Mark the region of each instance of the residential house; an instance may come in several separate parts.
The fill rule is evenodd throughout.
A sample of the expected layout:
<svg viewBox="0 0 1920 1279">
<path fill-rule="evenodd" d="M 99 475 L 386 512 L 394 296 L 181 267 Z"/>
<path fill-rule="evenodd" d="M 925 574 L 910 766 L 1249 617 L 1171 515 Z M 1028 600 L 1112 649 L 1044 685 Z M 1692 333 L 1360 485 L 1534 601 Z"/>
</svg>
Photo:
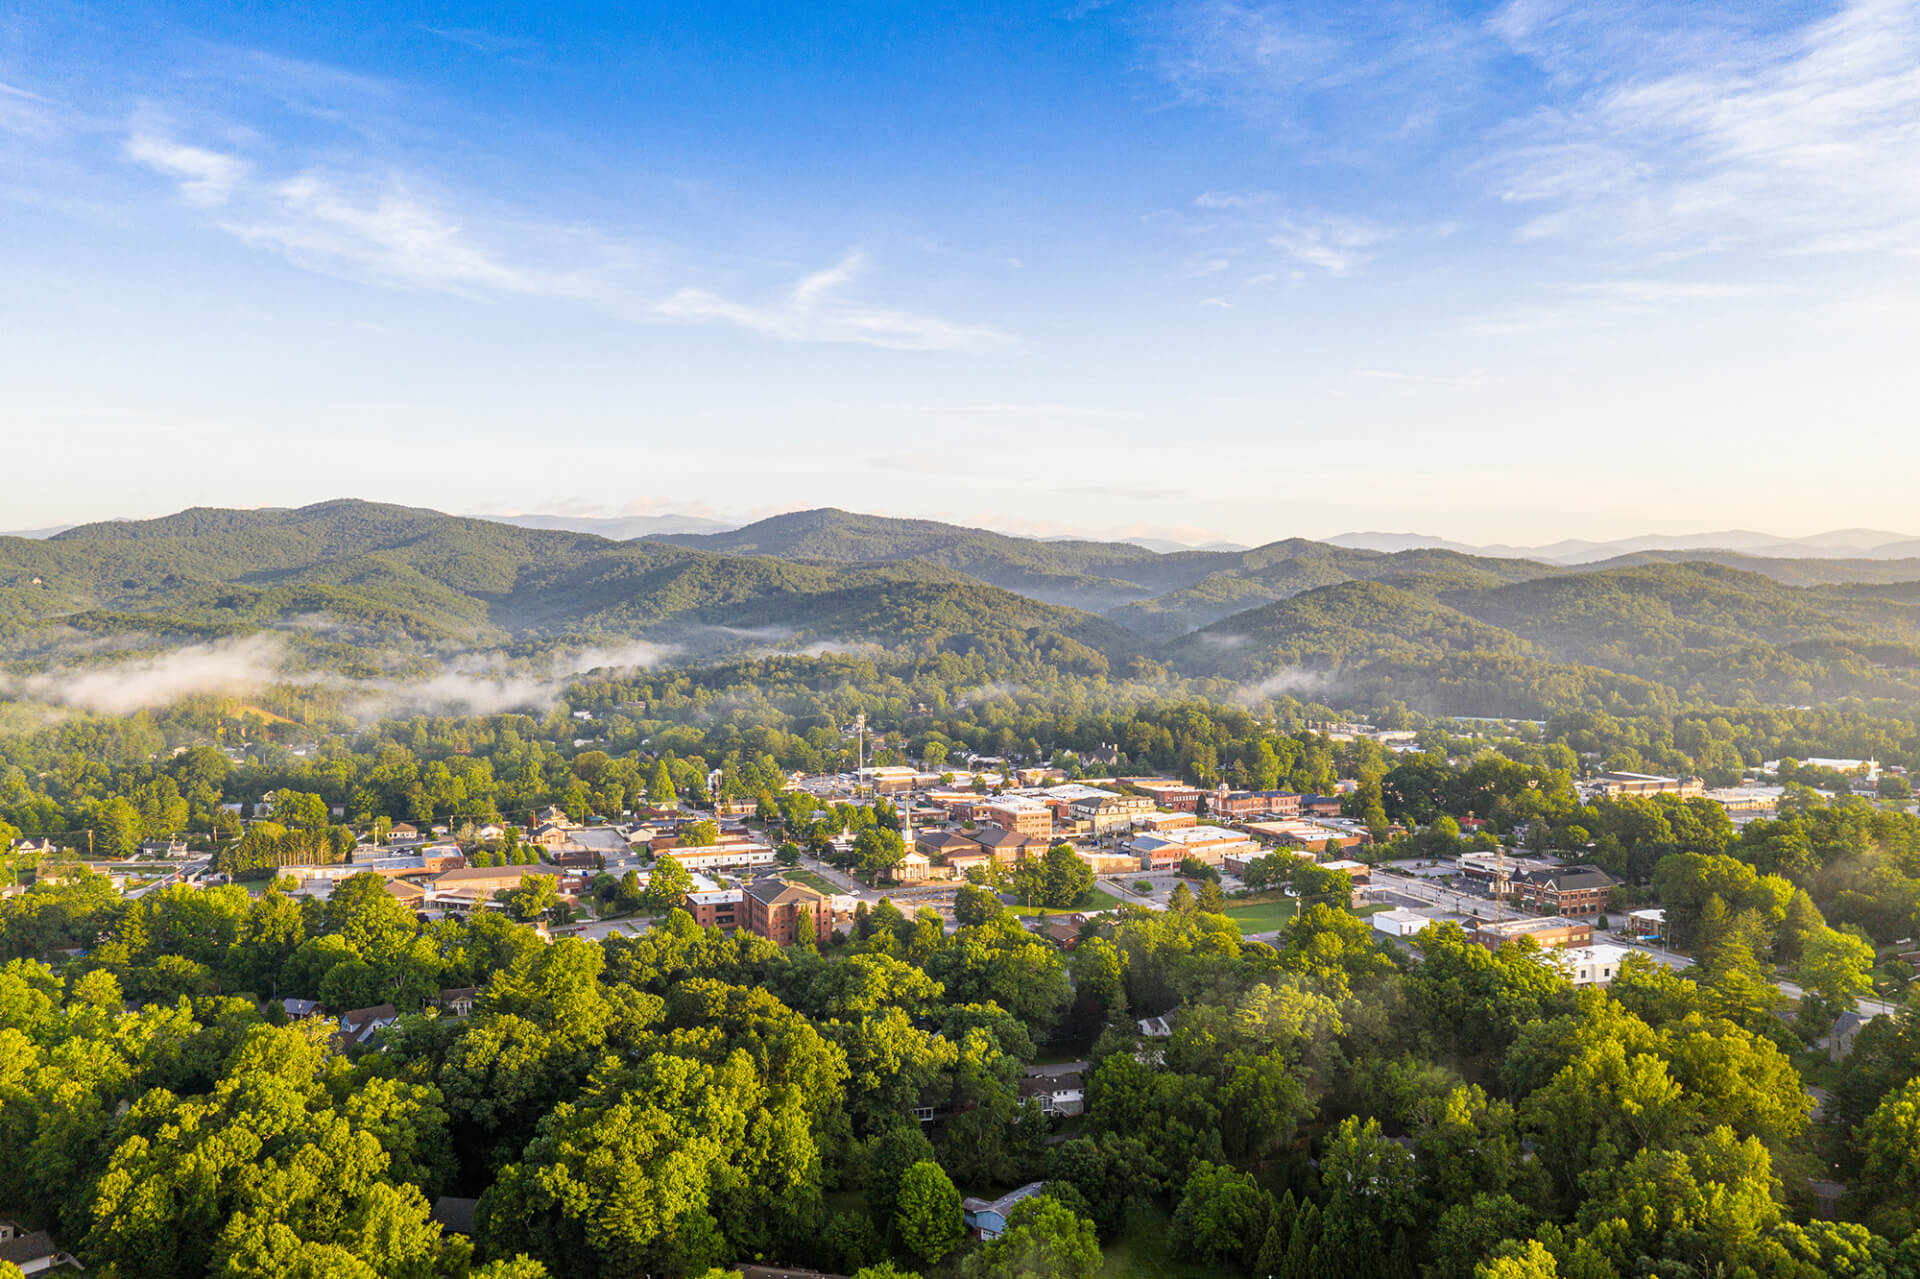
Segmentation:
<svg viewBox="0 0 1920 1279">
<path fill-rule="evenodd" d="M 421 833 L 419 828 L 411 822 L 402 821 L 393 824 L 389 830 L 389 842 L 400 840 L 411 840 L 419 838 Z"/>
<path fill-rule="evenodd" d="M 1064 951 L 1071 951 L 1077 948 L 1080 940 L 1080 931 L 1088 917 L 1084 914 L 1076 913 L 1067 915 L 1051 915 L 1041 917 L 1036 926 L 1036 931 L 1056 943 Z"/>
<path fill-rule="evenodd" d="M 163 858 L 172 859 L 185 858 L 189 851 L 186 841 L 175 838 L 144 840 L 138 847 L 138 856 L 142 858 Z"/>
<path fill-rule="evenodd" d="M 289 1019 L 297 1020 L 320 1014 L 321 1007 L 316 1000 L 287 997 L 278 1000 Z"/>
<path fill-rule="evenodd" d="M 1850 1010 L 1840 1014 L 1836 1019 L 1827 1038 L 1827 1047 L 1830 1061 L 1839 1062 L 1851 1053 L 1859 1033 L 1875 1015 Z"/>
<path fill-rule="evenodd" d="M 24 1275 L 36 1275 L 61 1267 L 71 1267 L 76 1270 L 82 1269 L 78 1260 L 58 1245 L 46 1231 L 23 1232 L 12 1220 L 0 1219 L 0 1263 L 10 1263 Z"/>
<path fill-rule="evenodd" d="M 370 1043 L 378 1031 L 394 1024 L 400 1015 L 391 1003 L 355 1010 L 342 1014 L 339 1020 L 340 1030 L 334 1039 L 343 1047 L 358 1047 Z"/>
<path fill-rule="evenodd" d="M 1007 1229 L 1007 1219 L 1017 1204 L 1042 1192 L 1045 1187 L 1045 1182 L 1031 1182 L 991 1201 L 970 1197 L 962 1200 L 963 1219 L 971 1236 L 984 1241 L 998 1238 Z"/>
<path fill-rule="evenodd" d="M 543 823 L 532 830 L 528 836 L 526 842 L 545 848 L 556 848 L 570 842 L 572 828 L 550 823 Z"/>
<path fill-rule="evenodd" d="M 1144 1037 L 1152 1039 L 1161 1039 L 1170 1038 L 1175 1028 L 1178 1013 L 1177 1009 L 1157 1016 L 1138 1019 L 1136 1024 L 1140 1034 Z"/>
<path fill-rule="evenodd" d="M 443 988 L 439 993 L 438 1004 L 442 1011 L 450 1015 L 463 1017 L 471 1015 L 480 992 L 478 987 Z"/>
<path fill-rule="evenodd" d="M 1085 1108 L 1085 1093 L 1083 1077 L 1079 1073 L 1057 1074 L 1036 1074 L 1029 1072 L 1019 1085 L 1019 1095 L 1022 1101 L 1033 1099 L 1038 1101 L 1042 1113 L 1049 1117 L 1069 1117 L 1082 1114 Z"/>
</svg>

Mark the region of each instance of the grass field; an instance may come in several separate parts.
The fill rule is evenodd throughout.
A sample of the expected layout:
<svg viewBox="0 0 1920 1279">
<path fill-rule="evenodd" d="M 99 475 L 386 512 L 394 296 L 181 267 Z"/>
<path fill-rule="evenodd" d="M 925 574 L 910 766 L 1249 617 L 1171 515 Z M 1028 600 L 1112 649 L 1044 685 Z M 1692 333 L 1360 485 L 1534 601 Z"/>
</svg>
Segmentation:
<svg viewBox="0 0 1920 1279">
<path fill-rule="evenodd" d="M 1101 1279 L 1216 1279 L 1217 1270 L 1173 1257 L 1168 1244 L 1170 1218 L 1164 1211 L 1157 1208 L 1150 1212 L 1131 1215 L 1120 1233 L 1103 1245 L 1104 1264 L 1100 1273 Z"/>
<path fill-rule="evenodd" d="M 1107 910 L 1119 904 L 1119 900 L 1104 890 L 1096 887 L 1079 905 L 1065 909 L 1060 909 L 1014 905 L 1007 908 L 1012 914 L 1024 916 L 1058 915 Z"/>
<path fill-rule="evenodd" d="M 1297 913 L 1297 901 L 1278 893 L 1230 902 L 1224 913 L 1238 924 L 1244 934 L 1268 932 L 1280 928 Z"/>
<path fill-rule="evenodd" d="M 843 894 L 846 890 L 812 871 L 802 868 L 791 868 L 780 871 L 781 877 L 829 895 Z"/>
</svg>

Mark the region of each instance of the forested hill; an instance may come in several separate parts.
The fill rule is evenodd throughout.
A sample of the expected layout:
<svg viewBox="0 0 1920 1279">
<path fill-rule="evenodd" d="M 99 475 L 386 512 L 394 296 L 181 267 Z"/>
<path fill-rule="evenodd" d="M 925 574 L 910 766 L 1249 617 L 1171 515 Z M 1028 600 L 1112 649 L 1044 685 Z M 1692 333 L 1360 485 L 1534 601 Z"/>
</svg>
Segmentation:
<svg viewBox="0 0 1920 1279">
<path fill-rule="evenodd" d="M 1166 639 L 1239 610 L 1315 587 L 1351 580 L 1378 580 L 1438 572 L 1478 572 L 1489 581 L 1514 581 L 1564 570 L 1523 560 L 1480 557 L 1429 549 L 1390 553 L 1344 548 L 1294 537 L 1243 551 L 1184 551 L 1157 553 L 1129 543 L 1035 540 L 932 521 L 895 519 L 824 509 L 780 515 L 725 533 L 675 535 L 654 539 L 681 546 L 738 554 L 755 554 L 820 564 L 869 564 L 917 559 L 954 568 L 988 583 L 1054 603 L 1101 612 L 1150 639 Z"/>
<path fill-rule="evenodd" d="M 29 656 L 55 632 L 231 635 L 264 627 L 291 626 L 389 643 L 486 645 L 553 637 L 640 637 L 674 642 L 693 655 L 775 643 L 988 644 L 1055 634 L 1108 655 L 1132 652 L 1138 641 L 1112 622 L 1007 592 L 935 564 L 905 563 L 848 570 L 762 557 L 698 551 L 654 541 L 615 542 L 587 534 L 532 529 L 358 501 L 336 501 L 290 511 L 193 510 L 159 520 L 84 525 L 47 540 L 0 538 L 0 625 L 9 657 Z"/>
<path fill-rule="evenodd" d="M 1920 591 L 1899 586 L 1801 589 L 1712 563 L 1629 567 L 1494 585 L 1437 577 L 1405 583 L 1348 583 L 1322 588 L 1237 614 L 1170 642 L 1163 653 L 1180 670 L 1254 681 L 1283 677 L 1354 697 L 1393 696 L 1423 707 L 1473 713 L 1524 714 L 1559 705 L 1672 706 L 1679 700 L 1802 704 L 1855 696 L 1920 701 Z"/>
<path fill-rule="evenodd" d="M 1920 581 L 1790 585 L 1780 577 L 1713 562 L 1645 562 L 1580 570 L 1431 549 L 1382 554 L 1292 539 L 1245 551 L 1160 554 L 1127 544 L 1040 542 L 955 526 L 818 511 L 783 516 L 728 533 L 618 542 L 583 533 L 525 528 L 390 505 L 341 500 L 294 510 L 190 510 L 160 520 L 84 525 L 47 540 L 0 538 L 0 656 L 19 674 L 273 628 L 292 636 L 312 663 L 361 674 L 468 648 L 523 650 L 557 642 L 635 639 L 671 645 L 682 662 L 753 649 L 864 645 L 902 654 L 957 653 L 1091 674 L 1128 670 L 1184 677 L 1287 682 L 1358 702 L 1385 697 L 1434 711 L 1529 714 L 1564 705 L 1647 706 L 1702 700 L 1800 704 L 1849 697 L 1920 699 Z M 1104 616 L 1062 601 L 1105 605 Z"/>
</svg>

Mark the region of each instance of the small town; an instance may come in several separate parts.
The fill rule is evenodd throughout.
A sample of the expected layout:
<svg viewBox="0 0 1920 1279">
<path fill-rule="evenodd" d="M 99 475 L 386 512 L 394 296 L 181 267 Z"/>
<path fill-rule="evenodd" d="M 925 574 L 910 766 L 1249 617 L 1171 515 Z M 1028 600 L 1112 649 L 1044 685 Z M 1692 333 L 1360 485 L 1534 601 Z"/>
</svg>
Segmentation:
<svg viewBox="0 0 1920 1279">
<path fill-rule="evenodd" d="M 1920 0 L 1100 0 L 761 4 L 13 0 L 0 26 L 0 1071 L 0 1279 L 1920 1279 L 1920 359 Z"/>
</svg>

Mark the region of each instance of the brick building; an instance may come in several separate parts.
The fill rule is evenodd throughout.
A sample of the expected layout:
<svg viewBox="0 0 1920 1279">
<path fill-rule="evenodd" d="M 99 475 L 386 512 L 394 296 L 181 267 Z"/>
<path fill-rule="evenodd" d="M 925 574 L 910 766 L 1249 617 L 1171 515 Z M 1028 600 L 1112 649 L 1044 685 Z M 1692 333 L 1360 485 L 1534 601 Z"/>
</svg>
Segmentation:
<svg viewBox="0 0 1920 1279">
<path fill-rule="evenodd" d="M 1524 901 L 1535 908 L 1569 917 L 1592 916 L 1604 911 L 1610 892 L 1619 882 L 1605 872 L 1593 867 L 1575 867 L 1566 869 L 1533 872 L 1520 878 L 1516 885 Z"/>
<path fill-rule="evenodd" d="M 697 925 L 704 927 L 716 927 L 729 932 L 738 927 L 741 921 L 744 892 L 738 888 L 690 893 L 686 895 L 686 907 Z"/>
<path fill-rule="evenodd" d="M 976 807 L 976 819 L 1025 836 L 1044 840 L 1052 834 L 1054 817 L 1052 809 L 1038 800 L 1022 797 L 1002 797 Z"/>
<path fill-rule="evenodd" d="M 809 888 L 780 880 L 760 880 L 744 891 L 742 926 L 753 933 L 783 946 L 795 943 L 797 922 L 803 911 L 811 914 L 817 941 L 824 943 L 830 939 L 834 923 L 831 898 Z"/>
<path fill-rule="evenodd" d="M 1299 793 L 1283 791 L 1227 791 L 1224 786 L 1209 797 L 1209 815 L 1217 818 L 1240 819 L 1268 817 L 1294 817 L 1300 815 L 1302 797 Z"/>
</svg>

